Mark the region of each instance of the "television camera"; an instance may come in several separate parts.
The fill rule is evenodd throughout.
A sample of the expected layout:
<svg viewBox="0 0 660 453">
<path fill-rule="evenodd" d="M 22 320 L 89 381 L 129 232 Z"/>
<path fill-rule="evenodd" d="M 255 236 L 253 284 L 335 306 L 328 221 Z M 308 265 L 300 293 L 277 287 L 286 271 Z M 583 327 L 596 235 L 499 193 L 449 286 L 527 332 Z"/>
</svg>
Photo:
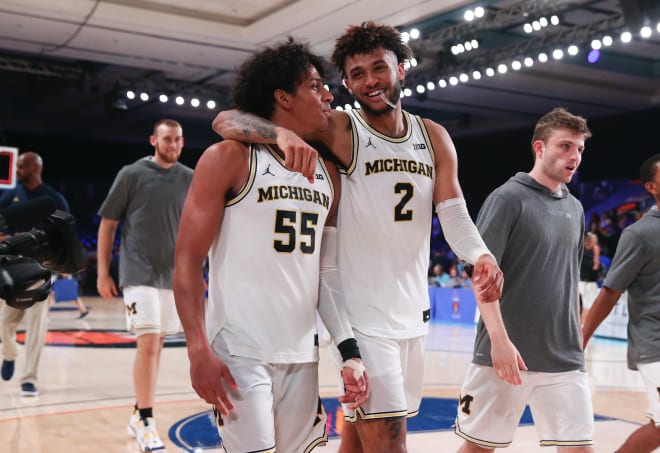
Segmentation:
<svg viewBox="0 0 660 453">
<path fill-rule="evenodd" d="M 18 233 L 0 242 L 0 298 L 4 299 L 9 306 L 20 309 L 25 309 L 47 298 L 52 286 L 51 276 L 53 272 L 76 273 L 84 267 L 82 248 L 76 232 L 74 217 L 66 212 L 57 209 L 53 199 L 45 197 L 39 197 L 24 203 L 19 204 L 0 211 L 0 230 L 29 231 Z"/>
</svg>

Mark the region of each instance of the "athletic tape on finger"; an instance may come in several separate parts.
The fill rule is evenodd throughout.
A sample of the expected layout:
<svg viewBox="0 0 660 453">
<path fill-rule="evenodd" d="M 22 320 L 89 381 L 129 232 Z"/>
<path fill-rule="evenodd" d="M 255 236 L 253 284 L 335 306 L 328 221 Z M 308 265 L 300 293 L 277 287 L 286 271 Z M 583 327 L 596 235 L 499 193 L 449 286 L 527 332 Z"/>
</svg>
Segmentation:
<svg viewBox="0 0 660 453">
<path fill-rule="evenodd" d="M 353 376 L 356 380 L 356 381 L 363 377 L 363 375 L 366 369 L 362 362 L 355 360 L 351 359 L 343 362 L 343 367 L 350 367 L 353 371 Z"/>
</svg>

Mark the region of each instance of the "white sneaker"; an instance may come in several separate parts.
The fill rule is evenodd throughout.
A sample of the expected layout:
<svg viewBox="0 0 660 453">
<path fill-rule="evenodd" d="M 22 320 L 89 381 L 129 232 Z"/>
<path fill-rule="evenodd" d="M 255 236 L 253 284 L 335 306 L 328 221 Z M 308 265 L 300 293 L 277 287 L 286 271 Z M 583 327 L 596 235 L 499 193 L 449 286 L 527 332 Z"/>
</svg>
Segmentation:
<svg viewBox="0 0 660 453">
<path fill-rule="evenodd" d="M 127 431 L 129 436 L 135 438 L 137 435 L 137 431 L 139 427 L 140 422 L 140 418 L 138 410 L 134 408 L 131 414 L 127 428 Z"/>
<path fill-rule="evenodd" d="M 156 423 L 153 418 L 141 419 L 138 412 L 134 411 L 129 421 L 128 428 L 128 432 L 131 437 L 135 437 L 138 447 L 141 452 L 148 452 L 160 450 L 164 450 L 165 446 L 161 440 L 156 429 Z"/>
</svg>

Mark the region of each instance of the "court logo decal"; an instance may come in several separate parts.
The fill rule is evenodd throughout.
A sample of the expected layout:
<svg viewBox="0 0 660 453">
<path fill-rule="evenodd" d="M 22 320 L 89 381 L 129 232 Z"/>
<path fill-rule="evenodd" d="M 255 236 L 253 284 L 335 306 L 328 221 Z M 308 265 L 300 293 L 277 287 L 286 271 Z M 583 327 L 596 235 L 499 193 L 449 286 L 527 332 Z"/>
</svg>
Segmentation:
<svg viewBox="0 0 660 453">
<path fill-rule="evenodd" d="M 101 348 L 105 347 L 116 348 L 134 348 L 136 345 L 136 337 L 127 331 L 119 330 L 72 330 L 63 329 L 61 330 L 49 330 L 46 335 L 45 344 L 49 346 L 78 347 L 92 347 Z M 182 333 L 174 335 L 169 335 L 165 337 L 165 347 L 170 347 L 174 346 L 185 347 L 185 338 Z M 25 331 L 19 331 L 16 336 L 17 342 L 25 344 Z"/>
<path fill-rule="evenodd" d="M 215 418 L 212 409 L 204 412 L 191 415 L 175 423 L 168 431 L 169 438 L 176 445 L 185 451 L 192 452 L 196 449 L 220 449 L 220 438 L 218 434 Z M 423 398 L 418 415 L 407 420 L 409 432 L 454 431 L 454 422 L 457 412 L 458 400 L 449 398 Z M 326 431 L 330 439 L 339 437 L 345 422 L 341 406 L 336 398 L 321 398 L 328 416 Z M 533 421 L 529 408 L 527 406 L 521 419 L 520 425 L 532 425 Z M 596 416 L 595 420 L 612 420 L 609 418 Z"/>
</svg>

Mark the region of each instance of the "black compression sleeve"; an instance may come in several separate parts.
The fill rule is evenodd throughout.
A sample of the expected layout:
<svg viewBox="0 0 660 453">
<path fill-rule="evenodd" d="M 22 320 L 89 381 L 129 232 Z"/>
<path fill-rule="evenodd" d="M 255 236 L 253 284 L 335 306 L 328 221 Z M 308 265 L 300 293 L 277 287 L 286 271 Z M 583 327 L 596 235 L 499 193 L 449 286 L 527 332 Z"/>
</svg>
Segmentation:
<svg viewBox="0 0 660 453">
<path fill-rule="evenodd" d="M 338 346 L 339 351 L 342 357 L 342 360 L 345 361 L 354 358 L 361 358 L 360 352 L 357 343 L 356 339 L 350 338 L 341 342 Z"/>
</svg>

